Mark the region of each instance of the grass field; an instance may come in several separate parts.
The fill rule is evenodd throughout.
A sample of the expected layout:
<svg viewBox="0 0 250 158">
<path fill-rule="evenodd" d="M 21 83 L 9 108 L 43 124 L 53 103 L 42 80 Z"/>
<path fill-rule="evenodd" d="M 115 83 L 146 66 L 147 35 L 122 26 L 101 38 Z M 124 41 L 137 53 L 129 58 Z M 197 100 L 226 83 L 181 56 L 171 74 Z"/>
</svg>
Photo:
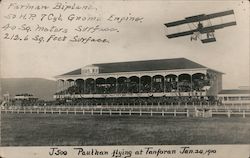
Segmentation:
<svg viewBox="0 0 250 158">
<path fill-rule="evenodd" d="M 2 146 L 37 146 L 60 145 L 153 145 L 160 144 L 158 145 L 195 144 L 250 144 L 250 118 L 239 118 L 235 117 L 229 118 L 225 117 L 209 118 L 177 118 L 137 116 L 93 116 L 71 115 L 32 114 L 1 114 L 1 140 Z"/>
</svg>

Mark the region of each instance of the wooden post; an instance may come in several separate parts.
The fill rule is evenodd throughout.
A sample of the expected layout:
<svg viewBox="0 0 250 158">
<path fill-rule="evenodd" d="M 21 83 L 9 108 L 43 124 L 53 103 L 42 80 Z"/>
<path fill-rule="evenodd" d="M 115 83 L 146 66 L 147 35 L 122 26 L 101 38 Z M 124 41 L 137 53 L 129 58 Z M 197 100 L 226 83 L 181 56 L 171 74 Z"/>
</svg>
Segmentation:
<svg viewBox="0 0 250 158">
<path fill-rule="evenodd" d="M 174 111 L 174 117 L 176 117 L 176 108 Z"/>
<path fill-rule="evenodd" d="M 46 108 L 44 108 L 44 114 L 46 114 Z"/>
<path fill-rule="evenodd" d="M 245 118 L 245 110 L 243 110 L 243 118 Z"/>
<path fill-rule="evenodd" d="M 121 117 L 121 110 L 119 110 L 119 114 Z"/>
<path fill-rule="evenodd" d="M 39 114 L 39 109 L 37 109 L 37 114 Z"/>
<path fill-rule="evenodd" d="M 164 116 L 164 110 L 162 110 L 162 116 Z"/>
<path fill-rule="evenodd" d="M 30 109 L 30 113 L 32 114 L 32 109 Z"/>
<path fill-rule="evenodd" d="M 100 115 L 102 115 L 102 109 L 100 109 Z"/>
<path fill-rule="evenodd" d="M 189 116 L 189 110 L 187 108 L 186 115 L 188 118 Z"/>
<path fill-rule="evenodd" d="M 59 107 L 59 116 L 61 113 L 61 109 Z"/>
<path fill-rule="evenodd" d="M 228 110 L 227 114 L 229 119 L 231 114 L 230 111 L 230 110 Z"/>
<path fill-rule="evenodd" d="M 142 114 L 142 112 L 140 108 L 140 117 Z"/>
<path fill-rule="evenodd" d="M 151 116 L 153 116 L 153 113 L 151 108 L 151 114 L 150 112 Z"/>
<path fill-rule="evenodd" d="M 112 111 L 110 109 L 109 111 L 110 117 L 112 115 Z"/>
<path fill-rule="evenodd" d="M 91 115 L 95 114 L 93 112 L 93 107 L 91 110 Z"/>
<path fill-rule="evenodd" d="M 68 110 L 67 108 L 66 113 L 68 116 Z"/>
<path fill-rule="evenodd" d="M 131 117 L 131 110 L 129 110 L 129 114 Z"/>
<path fill-rule="evenodd" d="M 83 108 L 82 114 L 84 115 L 85 114 L 85 110 Z"/>
</svg>

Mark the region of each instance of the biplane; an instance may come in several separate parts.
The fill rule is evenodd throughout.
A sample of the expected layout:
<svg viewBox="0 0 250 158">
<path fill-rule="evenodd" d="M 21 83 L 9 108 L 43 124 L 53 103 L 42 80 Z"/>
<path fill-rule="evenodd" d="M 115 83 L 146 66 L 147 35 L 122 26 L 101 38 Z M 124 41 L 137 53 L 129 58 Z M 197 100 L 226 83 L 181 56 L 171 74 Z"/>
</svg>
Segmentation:
<svg viewBox="0 0 250 158">
<path fill-rule="evenodd" d="M 166 35 L 169 39 L 184 36 L 191 35 L 190 41 L 200 39 L 202 43 L 207 43 L 214 42 L 216 41 L 215 34 L 215 30 L 220 29 L 231 26 L 236 25 L 236 21 L 234 16 L 234 12 L 233 10 L 229 10 L 227 11 L 210 14 L 202 14 L 184 18 L 186 19 L 182 20 L 171 22 L 164 24 L 168 29 L 168 34 Z M 169 34 L 171 28 L 174 28 L 174 32 L 170 33 Z"/>
</svg>

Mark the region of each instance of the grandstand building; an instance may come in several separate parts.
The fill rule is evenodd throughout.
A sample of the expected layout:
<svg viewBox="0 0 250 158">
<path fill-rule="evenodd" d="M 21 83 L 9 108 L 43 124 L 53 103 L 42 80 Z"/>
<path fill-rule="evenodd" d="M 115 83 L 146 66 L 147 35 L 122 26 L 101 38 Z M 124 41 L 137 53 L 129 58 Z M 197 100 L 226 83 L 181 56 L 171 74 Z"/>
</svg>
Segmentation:
<svg viewBox="0 0 250 158">
<path fill-rule="evenodd" d="M 228 89 L 220 91 L 218 95 L 218 99 L 220 100 L 222 104 L 230 104 L 228 105 L 232 104 L 234 105 L 238 104 L 243 105 L 247 104 L 245 105 L 250 105 L 250 90 L 248 89 Z"/>
<path fill-rule="evenodd" d="M 222 89 L 222 77 L 223 73 L 209 68 L 192 61 L 185 58 L 176 58 L 172 59 L 162 59 L 158 60 L 136 61 L 126 62 L 106 63 L 89 65 L 58 76 L 56 76 L 57 82 L 57 92 L 54 96 L 54 98 L 59 100 L 68 98 L 75 99 L 83 99 L 114 98 L 123 98 L 127 99 L 132 98 L 157 98 L 162 97 L 171 99 L 171 98 L 182 97 L 191 98 L 215 97 Z"/>
</svg>

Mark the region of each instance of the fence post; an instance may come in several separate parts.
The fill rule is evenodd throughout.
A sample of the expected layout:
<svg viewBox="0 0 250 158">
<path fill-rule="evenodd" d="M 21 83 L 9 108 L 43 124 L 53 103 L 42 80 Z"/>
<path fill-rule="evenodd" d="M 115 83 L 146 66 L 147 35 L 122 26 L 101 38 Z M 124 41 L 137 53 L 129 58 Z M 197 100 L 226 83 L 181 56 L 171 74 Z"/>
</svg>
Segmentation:
<svg viewBox="0 0 250 158">
<path fill-rule="evenodd" d="M 102 115 L 102 109 L 100 109 L 100 115 Z"/>
<path fill-rule="evenodd" d="M 229 109 L 227 114 L 229 119 L 230 117 L 230 110 Z"/>
<path fill-rule="evenodd" d="M 85 114 L 85 110 L 83 108 L 82 114 L 84 115 Z"/>
<path fill-rule="evenodd" d="M 93 112 L 93 107 L 91 110 L 91 115 L 95 114 Z"/>
<path fill-rule="evenodd" d="M 44 114 L 46 114 L 46 108 L 44 108 Z"/>
<path fill-rule="evenodd" d="M 245 118 L 245 110 L 243 110 L 243 118 Z"/>
<path fill-rule="evenodd" d="M 131 110 L 129 110 L 129 114 L 131 117 Z"/>
<path fill-rule="evenodd" d="M 188 118 L 189 116 L 189 110 L 187 108 L 186 115 Z"/>
<path fill-rule="evenodd" d="M 162 116 L 164 116 L 164 110 L 162 110 Z"/>
<path fill-rule="evenodd" d="M 153 116 L 153 113 L 151 108 L 151 112 L 150 115 Z"/>
<path fill-rule="evenodd" d="M 176 108 L 174 111 L 174 117 L 176 117 Z"/>
<path fill-rule="evenodd" d="M 61 113 L 61 109 L 59 107 L 59 116 Z"/>
<path fill-rule="evenodd" d="M 119 110 L 119 114 L 121 117 L 121 110 Z"/>
<path fill-rule="evenodd" d="M 142 112 L 140 108 L 140 117 L 142 114 Z"/>
<path fill-rule="evenodd" d="M 109 111 L 110 117 L 112 115 L 112 111 L 110 109 Z"/>
</svg>

